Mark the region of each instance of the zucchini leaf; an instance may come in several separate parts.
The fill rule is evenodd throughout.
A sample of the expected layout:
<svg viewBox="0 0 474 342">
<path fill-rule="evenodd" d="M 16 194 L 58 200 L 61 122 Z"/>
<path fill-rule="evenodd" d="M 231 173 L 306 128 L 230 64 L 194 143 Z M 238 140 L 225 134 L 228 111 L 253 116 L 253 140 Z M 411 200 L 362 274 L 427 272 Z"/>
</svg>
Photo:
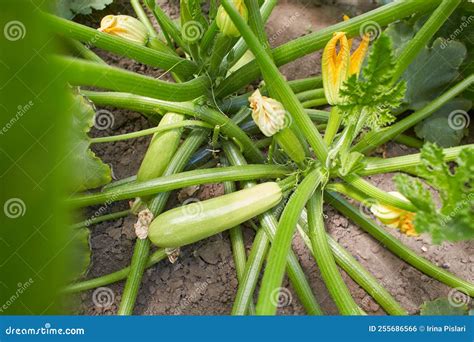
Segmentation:
<svg viewBox="0 0 474 342">
<path fill-rule="evenodd" d="M 71 259 L 71 267 L 69 267 L 71 281 L 84 277 L 87 273 L 91 260 L 90 233 L 89 229 L 85 227 L 82 228 L 74 229 L 72 233 L 72 239 L 68 248 L 70 252 Z"/>
<path fill-rule="evenodd" d="M 367 64 L 363 69 L 361 77 L 357 78 L 357 75 L 352 75 L 347 81 L 341 91 L 341 93 L 344 97 L 344 103 L 338 106 L 343 110 L 343 117 L 346 124 L 350 122 L 357 122 L 363 113 L 364 116 L 364 126 L 374 130 L 386 126 L 395 120 L 395 117 L 391 114 L 391 110 L 398 107 L 402 102 L 406 88 L 405 82 L 400 82 L 396 84 L 392 83 L 394 68 L 396 63 L 393 55 L 391 39 L 388 35 L 382 34 L 373 45 L 370 51 Z"/>
<path fill-rule="evenodd" d="M 420 315 L 431 316 L 462 316 L 468 314 L 468 308 L 466 304 L 454 304 L 450 302 L 449 298 L 438 298 L 432 301 L 428 301 L 424 302 L 420 308 Z"/>
<path fill-rule="evenodd" d="M 90 141 L 87 134 L 94 123 L 95 112 L 93 107 L 86 99 L 79 95 L 75 95 L 73 101 L 73 108 L 72 106 L 73 116 L 72 129 L 70 133 L 70 144 L 72 169 L 71 172 L 71 185 L 73 191 L 82 191 L 99 187 L 110 182 L 112 180 L 110 167 L 102 162 L 90 149 Z"/>
<path fill-rule="evenodd" d="M 417 170 L 419 176 L 425 178 L 430 185 L 437 189 L 442 203 L 441 208 L 437 208 L 429 190 L 424 187 L 421 181 L 404 174 L 396 175 L 394 179 L 399 191 L 412 202 L 417 209 L 415 217 L 415 230 L 419 233 L 429 232 L 434 243 L 440 243 L 444 241 L 455 242 L 474 238 L 474 148 L 467 148 L 463 149 L 456 160 L 457 167 L 453 173 L 448 164 L 444 162 L 443 150 L 434 144 L 426 143 L 421 152 L 422 165 Z"/>
<path fill-rule="evenodd" d="M 75 16 L 81 14 L 91 14 L 93 10 L 103 10 L 105 7 L 113 2 L 113 0 L 57 0 L 57 14 L 64 18 L 71 19 Z"/>
</svg>

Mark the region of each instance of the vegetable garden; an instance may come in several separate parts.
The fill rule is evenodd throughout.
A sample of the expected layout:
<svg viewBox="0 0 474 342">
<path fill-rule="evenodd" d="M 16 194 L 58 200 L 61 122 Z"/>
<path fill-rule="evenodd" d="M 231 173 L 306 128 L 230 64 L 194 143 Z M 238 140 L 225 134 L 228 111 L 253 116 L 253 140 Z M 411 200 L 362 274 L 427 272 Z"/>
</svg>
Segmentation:
<svg viewBox="0 0 474 342">
<path fill-rule="evenodd" d="M 55 15 L 43 14 L 48 25 L 65 40 L 72 53 L 54 57 L 71 86 L 74 119 L 71 139 L 74 150 L 73 191 L 66 204 L 79 214 L 89 207 L 93 215 L 74 225 L 80 271 L 64 291 L 68 294 L 104 288 L 122 280 L 124 285 L 117 311 L 119 315 L 133 315 L 145 271 L 152 272 L 162 264 L 179 260 L 182 248 L 223 233 L 228 234 L 237 283 L 230 315 L 275 315 L 287 290 L 283 283 L 286 275 L 297 300 L 308 315 L 324 315 L 321 304 L 326 298 L 311 286 L 299 255 L 292 249 L 295 239 L 304 243 L 332 301 L 340 315 L 366 315 L 347 284 L 348 276 L 389 315 L 405 315 L 409 313 L 382 282 L 328 232 L 328 214 L 338 212 L 406 264 L 452 289 L 448 297 L 424 303 L 420 313 L 431 314 L 438 312 L 467 314 L 474 291 L 473 279 L 464 279 L 428 260 L 402 242 L 424 236 L 434 245 L 472 240 L 474 236 L 474 149 L 468 134 L 474 79 L 472 63 L 472 29 L 455 30 L 474 14 L 474 5 L 457 0 L 395 1 L 351 18 L 345 16 L 336 24 L 273 47 L 264 27 L 278 2 L 274 0 L 226 0 L 218 1 L 180 0 L 178 20 L 174 20 L 153 0 L 130 0 L 135 16 L 117 14 L 104 16 L 99 27 L 90 27 Z M 96 224 L 128 217 L 137 222 L 130 229 L 136 234 L 130 266 L 96 277 L 85 276 L 90 261 L 89 234 Z M 152 137 L 135 176 L 115 179 L 110 167 L 91 151 L 97 146 L 115 142 L 129 143 L 133 138 Z M 89 130 L 100 125 L 100 112 L 105 108 L 124 109 L 143 114 L 153 127 L 122 134 L 91 137 Z M 287 81 L 278 68 L 320 50 L 321 74 Z M 162 70 L 173 81 L 109 65 L 96 53 L 99 49 Z M 199 185 L 222 183 L 225 194 L 202 200 L 192 197 Z M 380 155 L 381 148 L 394 141 L 415 151 L 394 157 Z M 393 191 L 385 191 L 370 181 L 380 175 L 393 179 Z M 190 192 L 183 205 L 175 206 L 174 191 Z M 109 212 L 110 205 L 125 200 L 131 204 L 126 210 Z"/>
</svg>

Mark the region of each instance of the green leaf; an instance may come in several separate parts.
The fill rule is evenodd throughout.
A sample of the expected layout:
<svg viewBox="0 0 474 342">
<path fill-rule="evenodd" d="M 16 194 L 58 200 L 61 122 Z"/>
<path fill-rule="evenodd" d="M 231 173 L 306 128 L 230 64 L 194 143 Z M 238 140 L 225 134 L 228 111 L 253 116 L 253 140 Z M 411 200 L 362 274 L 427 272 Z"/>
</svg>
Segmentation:
<svg viewBox="0 0 474 342">
<path fill-rule="evenodd" d="M 71 261 L 71 265 L 68 269 L 70 270 L 70 281 L 76 280 L 76 279 L 84 277 L 87 273 L 91 260 L 90 233 L 89 229 L 84 227 L 84 228 L 73 229 L 72 233 L 71 242 L 69 243 L 68 248 L 70 252 Z"/>
<path fill-rule="evenodd" d="M 420 309 L 420 315 L 433 316 L 462 316 L 468 314 L 468 308 L 466 304 L 462 305 L 453 305 L 448 298 L 439 298 L 432 301 L 427 301 L 423 303 Z"/>
<path fill-rule="evenodd" d="M 91 14 L 93 10 L 103 10 L 105 7 L 113 2 L 113 0 L 58 0 L 57 5 L 57 14 L 62 17 L 70 19 L 79 14 Z"/>
<path fill-rule="evenodd" d="M 391 39 L 383 33 L 375 42 L 370 51 L 367 64 L 362 71 L 362 76 L 358 79 L 356 75 L 352 75 L 341 90 L 341 95 L 344 96 L 344 103 L 338 106 L 343 110 L 343 119 L 346 124 L 363 120 L 363 126 L 371 128 L 373 130 L 386 126 L 396 119 L 391 112 L 393 108 L 397 108 L 403 99 L 405 91 L 405 85 L 403 81 L 396 84 L 392 84 L 393 74 L 395 67 L 395 60 L 393 55 Z"/>
<path fill-rule="evenodd" d="M 82 191 L 98 187 L 106 184 L 111 181 L 111 171 L 109 166 L 101 161 L 90 149 L 90 141 L 87 134 L 94 123 L 95 111 L 91 104 L 81 96 L 75 94 L 72 108 L 73 116 L 72 129 L 70 133 L 70 146 L 72 167 L 71 174 L 71 185 L 73 191 Z"/>
<path fill-rule="evenodd" d="M 415 230 L 420 233 L 426 232 L 430 233 L 434 243 L 439 243 L 443 241 L 450 241 L 455 242 L 474 238 L 474 148 L 466 148 L 462 150 L 455 162 L 457 166 L 454 173 L 448 164 L 444 162 L 444 155 L 443 150 L 434 144 L 426 143 L 421 152 L 422 165 L 417 170 L 418 175 L 424 178 L 429 184 L 437 189 L 442 204 L 440 209 L 436 207 L 435 201 L 419 179 L 415 179 L 405 175 L 397 175 L 394 179 L 399 191 L 412 202 L 417 209 L 415 217 Z"/>
<path fill-rule="evenodd" d="M 407 82 L 407 90 L 405 95 L 403 111 L 407 109 L 418 110 L 437 97 L 460 75 L 459 69 L 466 56 L 466 48 L 464 44 L 454 40 L 448 41 L 442 38 L 436 38 L 431 47 L 425 46 L 401 77 Z M 408 42 L 413 38 L 421 21 L 402 21 L 390 25 L 384 33 L 391 37 L 394 47 L 395 56 L 398 56 Z"/>
<path fill-rule="evenodd" d="M 447 103 L 434 113 L 427 119 L 419 123 L 415 127 L 415 131 L 418 137 L 426 141 L 435 143 L 442 147 L 450 147 L 459 145 L 462 139 L 466 134 L 468 130 L 467 125 L 469 118 L 467 112 L 472 108 L 472 101 L 460 98 L 456 98 Z M 462 121 L 456 122 L 457 118 Z M 463 124 L 463 119 L 466 124 Z"/>
</svg>

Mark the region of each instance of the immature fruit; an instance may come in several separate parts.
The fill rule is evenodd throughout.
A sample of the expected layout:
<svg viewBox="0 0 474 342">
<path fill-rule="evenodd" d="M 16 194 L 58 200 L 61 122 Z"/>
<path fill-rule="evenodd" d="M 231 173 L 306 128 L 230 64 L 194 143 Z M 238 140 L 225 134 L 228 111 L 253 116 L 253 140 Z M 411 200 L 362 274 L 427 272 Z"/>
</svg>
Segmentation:
<svg viewBox="0 0 474 342">
<path fill-rule="evenodd" d="M 278 184 L 274 182 L 266 182 L 247 189 L 242 190 L 215 198 L 190 204 L 167 211 L 157 217 L 151 224 L 149 228 L 148 236 L 153 243 L 157 246 L 171 248 L 186 245 L 200 240 L 236 226 L 270 209 L 280 202 L 282 197 L 282 191 Z"/>
</svg>

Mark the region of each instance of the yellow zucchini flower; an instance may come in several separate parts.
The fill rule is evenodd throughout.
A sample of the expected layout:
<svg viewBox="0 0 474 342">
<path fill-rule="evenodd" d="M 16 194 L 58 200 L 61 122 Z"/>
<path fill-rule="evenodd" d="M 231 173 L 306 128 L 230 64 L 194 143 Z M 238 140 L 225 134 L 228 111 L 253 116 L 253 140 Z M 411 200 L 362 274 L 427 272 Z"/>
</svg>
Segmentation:
<svg viewBox="0 0 474 342">
<path fill-rule="evenodd" d="M 99 31 L 103 32 L 126 39 L 135 43 L 142 45 L 146 45 L 148 41 L 149 37 L 148 32 L 145 26 L 137 19 L 133 17 L 125 15 L 106 15 L 101 21 Z"/>
<path fill-rule="evenodd" d="M 392 228 L 397 228 L 403 233 L 409 236 L 419 236 L 415 229 L 413 222 L 416 213 L 409 212 L 392 206 L 381 204 L 373 204 L 370 209 L 373 214 L 383 223 L 388 226 Z M 389 192 L 390 194 L 399 198 L 403 200 L 407 200 L 403 195 L 398 192 Z"/>
<path fill-rule="evenodd" d="M 323 52 L 322 59 L 322 74 L 324 91 L 329 104 L 336 105 L 340 103 L 342 99 L 339 94 L 341 88 L 344 83 L 350 76 L 354 74 L 358 75 L 369 46 L 369 36 L 364 36 L 358 48 L 354 51 L 352 55 L 350 53 L 352 43 L 352 39 L 348 40 L 344 32 L 335 32 L 332 38 L 327 44 Z M 339 45 L 339 51 L 336 50 Z"/>
<path fill-rule="evenodd" d="M 222 5 L 220 5 L 216 16 L 216 22 L 218 27 L 223 34 L 227 36 L 234 37 L 239 37 L 240 33 L 227 13 Z M 232 0 L 234 6 L 246 22 L 248 19 L 248 10 L 243 0 Z"/>
<path fill-rule="evenodd" d="M 272 136 L 284 128 L 285 128 L 285 118 L 286 112 L 282 104 L 276 100 L 262 95 L 258 89 L 249 97 L 249 101 L 252 111 L 252 118 L 263 134 L 268 137 Z"/>
</svg>

